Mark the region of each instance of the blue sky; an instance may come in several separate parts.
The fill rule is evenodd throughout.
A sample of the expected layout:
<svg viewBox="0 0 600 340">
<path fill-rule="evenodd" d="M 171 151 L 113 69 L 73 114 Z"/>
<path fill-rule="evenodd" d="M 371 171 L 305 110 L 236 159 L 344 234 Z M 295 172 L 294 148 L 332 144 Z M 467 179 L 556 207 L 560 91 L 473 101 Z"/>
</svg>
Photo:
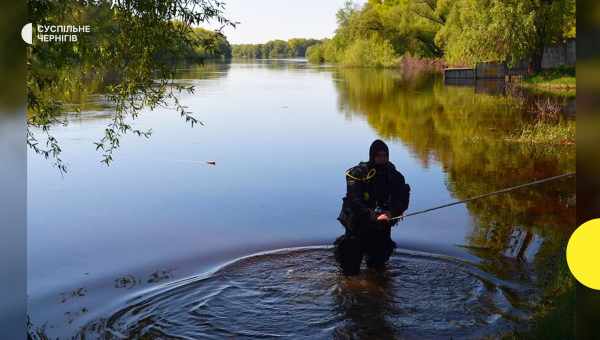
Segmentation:
<svg viewBox="0 0 600 340">
<path fill-rule="evenodd" d="M 345 0 L 232 0 L 223 0 L 226 4 L 226 17 L 232 20 L 240 22 L 236 29 L 226 28 L 224 32 L 230 42 L 234 44 L 245 43 L 263 43 L 270 40 L 277 39 L 285 40 L 296 37 L 319 39 L 332 36 L 336 27 L 336 11 L 343 6 Z M 356 3 L 364 3 L 364 0 L 357 0 Z"/>
</svg>

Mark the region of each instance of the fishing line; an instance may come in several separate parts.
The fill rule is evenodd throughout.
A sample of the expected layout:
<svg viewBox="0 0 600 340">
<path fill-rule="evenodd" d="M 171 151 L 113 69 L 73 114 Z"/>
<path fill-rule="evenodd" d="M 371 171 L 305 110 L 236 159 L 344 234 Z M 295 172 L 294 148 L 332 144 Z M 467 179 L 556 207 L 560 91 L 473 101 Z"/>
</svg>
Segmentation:
<svg viewBox="0 0 600 340">
<path fill-rule="evenodd" d="M 427 209 L 410 213 L 405 215 L 401 216 L 394 217 L 389 220 L 403 219 L 407 217 L 418 215 L 448 207 L 469 202 L 483 198 L 491 196 L 510 192 L 519 189 L 548 182 L 564 178 L 576 176 L 576 173 L 568 173 L 566 174 L 560 175 L 543 179 L 520 185 L 508 188 L 503 189 L 485 194 L 477 196 L 463 200 L 450 203 Z"/>
</svg>

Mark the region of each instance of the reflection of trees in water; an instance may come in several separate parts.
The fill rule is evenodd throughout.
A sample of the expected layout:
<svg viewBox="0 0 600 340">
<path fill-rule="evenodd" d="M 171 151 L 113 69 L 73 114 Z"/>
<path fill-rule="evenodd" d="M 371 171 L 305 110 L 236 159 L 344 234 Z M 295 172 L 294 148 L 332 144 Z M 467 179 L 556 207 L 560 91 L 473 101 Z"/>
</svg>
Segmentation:
<svg viewBox="0 0 600 340">
<path fill-rule="evenodd" d="M 28 125 L 41 129 L 28 131 L 28 145 L 35 152 L 54 159 L 55 164 L 62 173 L 67 170 L 60 157 L 61 151 L 59 141 L 49 132 L 52 126 L 60 122 L 59 116 L 70 109 L 66 103 L 81 102 L 92 93 L 102 92 L 110 103 L 113 113 L 106 127 L 104 136 L 96 142 L 96 150 L 102 151 L 102 161 L 108 165 L 112 160 L 112 155 L 120 146 L 120 137 L 129 133 L 149 137 L 150 131 L 137 130 L 128 120 L 137 118 L 143 107 L 155 108 L 161 106 L 174 107 L 185 121 L 193 125 L 199 121 L 178 101 L 178 94 L 182 92 L 193 92 L 193 88 L 171 80 L 177 63 L 187 50 L 193 49 L 199 43 L 190 26 L 214 20 L 224 25 L 232 24 L 223 15 L 223 3 L 204 0 L 183 1 L 179 0 L 133 2 L 124 1 L 72 2 L 57 2 L 37 0 L 29 2 L 31 21 L 39 25 L 57 25 L 90 26 L 91 32 L 77 34 L 77 42 L 44 44 L 37 42 L 32 46 L 29 54 L 28 101 Z M 38 141 L 38 135 L 45 135 L 46 141 Z"/>
<path fill-rule="evenodd" d="M 231 63 L 207 63 L 203 64 L 185 64 L 178 66 L 177 71 L 173 75 L 173 79 L 178 80 L 188 80 L 190 81 L 189 85 L 192 85 L 191 81 L 196 80 L 206 80 L 217 79 L 226 77 L 231 67 Z"/>
<path fill-rule="evenodd" d="M 573 147 L 536 145 L 511 142 L 508 137 L 533 120 L 527 112 L 528 98 L 526 93 L 514 96 L 478 94 L 473 87 L 445 86 L 440 78 L 426 77 L 407 80 L 389 71 L 339 70 L 335 77 L 339 79 L 335 82 L 339 95 L 339 105 L 346 115 L 364 116 L 372 127 L 384 138 L 401 141 L 425 167 L 433 160 L 443 167 L 448 177 L 447 187 L 457 199 L 463 199 L 538 179 L 573 171 L 575 167 L 575 151 Z M 554 239 L 562 243 L 575 224 L 574 189 L 573 180 L 564 180 L 468 203 L 468 209 L 476 222 L 470 240 L 471 245 L 501 251 L 510 244 L 511 236 L 518 226 L 541 234 L 545 240 Z"/>
<path fill-rule="evenodd" d="M 57 118 L 64 118 L 64 122 L 81 121 L 91 121 L 96 120 L 107 121 L 114 115 L 115 105 L 106 95 L 109 87 L 118 81 L 118 73 L 113 70 L 108 70 L 102 75 L 82 75 L 78 66 L 61 70 L 55 74 L 62 80 L 56 86 L 48 90 L 48 94 L 61 101 L 66 112 Z M 172 81 L 182 86 L 191 87 L 202 90 L 202 84 L 195 83 L 195 81 L 223 78 L 227 76 L 231 64 L 223 63 L 208 63 L 204 64 L 180 64 L 172 77 Z"/>
<path fill-rule="evenodd" d="M 291 58 L 287 59 L 234 59 L 232 62 L 239 65 L 248 65 L 248 67 L 257 68 L 262 68 L 272 70 L 318 70 L 321 68 L 308 64 L 304 59 L 296 59 Z"/>
</svg>

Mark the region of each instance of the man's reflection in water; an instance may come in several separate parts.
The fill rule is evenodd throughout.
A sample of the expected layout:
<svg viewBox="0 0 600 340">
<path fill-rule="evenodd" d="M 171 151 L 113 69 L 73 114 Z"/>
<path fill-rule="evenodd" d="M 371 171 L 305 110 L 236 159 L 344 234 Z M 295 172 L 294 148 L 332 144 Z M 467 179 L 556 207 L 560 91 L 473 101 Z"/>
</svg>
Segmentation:
<svg viewBox="0 0 600 340">
<path fill-rule="evenodd" d="M 397 337 L 394 327 L 388 320 L 389 315 L 394 313 L 392 276 L 388 271 L 380 272 L 373 270 L 369 270 L 359 276 L 342 277 L 334 294 L 334 300 L 342 321 L 336 328 L 333 335 L 334 339 L 392 339 Z"/>
</svg>

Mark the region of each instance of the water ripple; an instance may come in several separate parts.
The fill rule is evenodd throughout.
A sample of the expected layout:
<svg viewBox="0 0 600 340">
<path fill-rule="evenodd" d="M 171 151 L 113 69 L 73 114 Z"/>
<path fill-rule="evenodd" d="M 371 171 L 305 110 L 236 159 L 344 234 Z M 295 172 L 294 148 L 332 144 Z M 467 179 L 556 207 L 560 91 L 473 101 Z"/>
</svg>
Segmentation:
<svg viewBox="0 0 600 340">
<path fill-rule="evenodd" d="M 476 265 L 449 257 L 401 250 L 393 255 L 385 272 L 379 273 L 366 271 L 357 277 L 347 278 L 340 275 L 330 247 L 310 247 L 264 253 L 242 258 L 227 264 L 205 277 L 198 277 L 165 285 L 160 289 L 143 295 L 104 321 L 103 327 L 115 338 L 164 338 L 187 339 L 232 337 L 257 339 L 286 338 L 334 338 L 339 339 L 370 338 L 476 338 L 488 335 L 496 335 L 511 329 L 526 320 L 528 314 L 522 309 L 529 290 L 524 285 L 502 280 L 479 269 Z"/>
</svg>

